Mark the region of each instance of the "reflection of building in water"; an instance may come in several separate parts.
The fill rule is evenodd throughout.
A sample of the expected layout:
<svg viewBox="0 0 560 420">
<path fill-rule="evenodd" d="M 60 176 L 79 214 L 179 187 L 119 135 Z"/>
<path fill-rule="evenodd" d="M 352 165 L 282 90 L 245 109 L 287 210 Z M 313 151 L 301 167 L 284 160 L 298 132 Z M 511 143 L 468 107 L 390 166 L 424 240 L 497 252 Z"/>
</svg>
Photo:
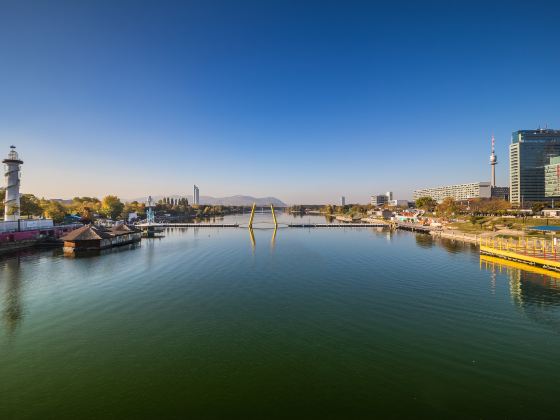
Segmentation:
<svg viewBox="0 0 560 420">
<path fill-rule="evenodd" d="M 525 314 L 528 318 L 539 323 L 547 325 L 560 333 L 560 273 L 552 272 L 536 267 L 487 256 L 481 256 L 481 267 L 489 271 L 494 278 L 496 273 L 506 274 L 509 281 L 509 288 L 511 299 Z"/>
<path fill-rule="evenodd" d="M 11 258 L 0 264 L 0 290 L 3 294 L 4 308 L 2 316 L 8 333 L 13 333 L 20 323 L 23 316 L 23 312 L 21 300 L 21 296 L 20 259 L 18 258 Z"/>
</svg>

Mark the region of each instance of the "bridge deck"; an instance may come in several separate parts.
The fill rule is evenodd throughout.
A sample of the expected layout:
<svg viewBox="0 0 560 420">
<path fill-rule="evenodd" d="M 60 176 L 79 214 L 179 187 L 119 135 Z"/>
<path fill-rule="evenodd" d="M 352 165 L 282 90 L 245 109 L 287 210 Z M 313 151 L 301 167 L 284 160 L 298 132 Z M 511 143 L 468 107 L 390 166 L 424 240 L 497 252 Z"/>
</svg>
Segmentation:
<svg viewBox="0 0 560 420">
<path fill-rule="evenodd" d="M 301 224 L 280 224 L 280 226 L 298 228 L 333 228 L 356 227 L 362 228 L 375 227 L 383 227 L 388 226 L 387 224 L 357 223 L 336 223 L 331 224 L 325 223 L 303 223 Z M 238 223 L 228 224 L 206 223 L 162 223 L 160 224 L 140 224 L 136 227 L 143 228 L 160 228 L 175 227 L 180 228 L 195 227 L 199 228 L 204 227 L 208 227 L 212 228 L 219 227 L 232 227 L 234 228 L 241 227 Z M 271 228 L 273 225 L 271 222 Z"/>
<path fill-rule="evenodd" d="M 332 224 L 327 223 L 307 224 L 289 224 L 288 227 L 301 228 L 334 228 L 357 227 L 363 228 L 374 227 L 384 227 L 389 225 L 384 224 L 378 223 L 380 224 L 364 223 L 330 223 Z"/>
<path fill-rule="evenodd" d="M 136 226 L 143 228 L 147 228 L 152 227 L 156 228 L 179 227 L 239 227 L 239 224 L 234 223 L 232 224 L 228 224 L 206 223 L 159 223 L 155 224 L 140 224 Z"/>
</svg>

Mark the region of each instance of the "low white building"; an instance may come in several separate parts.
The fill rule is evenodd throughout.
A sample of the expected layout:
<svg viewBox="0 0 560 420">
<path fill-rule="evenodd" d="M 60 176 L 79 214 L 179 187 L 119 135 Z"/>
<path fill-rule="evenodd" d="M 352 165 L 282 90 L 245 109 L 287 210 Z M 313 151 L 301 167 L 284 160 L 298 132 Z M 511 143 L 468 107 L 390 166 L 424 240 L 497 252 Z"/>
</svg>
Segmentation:
<svg viewBox="0 0 560 420">
<path fill-rule="evenodd" d="M 543 216 L 549 218 L 560 218 L 560 209 L 543 209 L 542 212 Z"/>
<path fill-rule="evenodd" d="M 388 203 L 389 206 L 394 207 L 401 207 L 408 208 L 409 205 L 408 200 L 404 200 L 394 199 L 395 200 L 390 200 Z"/>
</svg>

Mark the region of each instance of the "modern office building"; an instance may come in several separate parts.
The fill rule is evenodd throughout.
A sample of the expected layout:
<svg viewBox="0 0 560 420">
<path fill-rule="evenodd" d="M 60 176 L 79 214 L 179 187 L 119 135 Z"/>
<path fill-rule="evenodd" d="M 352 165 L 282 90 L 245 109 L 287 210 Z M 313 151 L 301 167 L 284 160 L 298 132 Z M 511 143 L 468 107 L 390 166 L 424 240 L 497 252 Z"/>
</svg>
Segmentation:
<svg viewBox="0 0 560 420">
<path fill-rule="evenodd" d="M 430 197 L 440 203 L 446 198 L 451 197 L 455 200 L 460 201 L 476 198 L 491 198 L 491 182 L 477 182 L 475 183 L 471 183 L 454 185 L 430 188 L 415 190 L 413 194 L 414 201 L 421 197 Z"/>
<path fill-rule="evenodd" d="M 547 198 L 560 198 L 560 156 L 550 158 L 549 164 L 545 166 L 545 194 Z"/>
<path fill-rule="evenodd" d="M 547 196 L 545 190 L 545 167 L 551 163 L 550 159 L 560 155 L 560 130 L 543 129 L 535 130 L 521 130 L 513 132 L 509 151 L 510 159 L 510 200 L 512 204 L 523 206 L 532 202 L 537 202 L 541 201 L 548 202 L 552 201 L 552 196 Z"/>
<path fill-rule="evenodd" d="M 397 199 L 393 199 L 388 201 L 388 205 L 391 207 L 399 207 L 408 208 L 409 204 L 408 200 Z"/>
<path fill-rule="evenodd" d="M 373 194 L 370 198 L 370 204 L 377 207 L 380 207 L 393 201 L 393 192 L 389 191 L 384 194 L 374 195 Z"/>
<path fill-rule="evenodd" d="M 510 195 L 510 191 L 509 187 L 502 187 L 492 186 L 491 189 L 491 198 L 495 199 L 499 199 L 509 201 Z"/>
<path fill-rule="evenodd" d="M 378 207 L 380 207 L 387 203 L 389 201 L 387 195 L 383 194 L 379 195 L 375 195 L 371 196 L 370 201 L 371 205 Z"/>
<path fill-rule="evenodd" d="M 200 204 L 199 197 L 199 188 L 195 185 L 194 184 L 193 193 L 193 203 L 194 205 L 198 205 Z"/>
<path fill-rule="evenodd" d="M 341 206 L 345 206 L 346 205 L 346 201 L 345 196 L 341 196 L 341 201 L 340 199 L 341 205 Z"/>
</svg>

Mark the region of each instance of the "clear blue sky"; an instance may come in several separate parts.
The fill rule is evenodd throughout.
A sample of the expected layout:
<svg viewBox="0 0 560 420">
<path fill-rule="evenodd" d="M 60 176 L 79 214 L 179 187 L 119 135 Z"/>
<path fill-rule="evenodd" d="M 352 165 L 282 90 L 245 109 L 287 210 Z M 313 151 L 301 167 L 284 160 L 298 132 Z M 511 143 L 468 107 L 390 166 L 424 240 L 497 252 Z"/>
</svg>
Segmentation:
<svg viewBox="0 0 560 420">
<path fill-rule="evenodd" d="M 42 1 L 0 0 L 0 151 L 3 156 L 14 142 L 24 159 L 23 191 L 49 197 L 116 194 L 128 198 L 154 194 L 190 194 L 193 182 L 201 187 L 201 195 L 273 195 L 289 203 L 336 202 L 342 194 L 351 202 L 367 202 L 371 194 L 392 190 L 398 198 L 411 198 L 414 188 L 489 179 L 490 134 L 496 137 L 498 158 L 498 184 L 507 185 L 508 145 L 512 131 L 546 125 L 560 129 L 560 7 L 553 2 L 471 1 L 414 2 L 332 1 Z"/>
</svg>

